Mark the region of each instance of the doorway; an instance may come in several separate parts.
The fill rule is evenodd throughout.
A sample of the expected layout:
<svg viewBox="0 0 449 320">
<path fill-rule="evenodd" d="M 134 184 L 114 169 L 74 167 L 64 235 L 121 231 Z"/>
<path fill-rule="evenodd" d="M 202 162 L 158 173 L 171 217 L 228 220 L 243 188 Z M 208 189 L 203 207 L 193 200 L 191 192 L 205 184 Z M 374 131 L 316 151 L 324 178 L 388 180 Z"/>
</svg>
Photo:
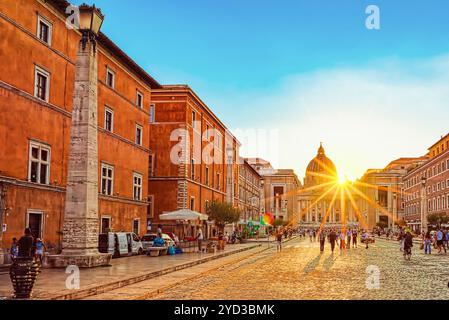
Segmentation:
<svg viewBox="0 0 449 320">
<path fill-rule="evenodd" d="M 32 236 L 35 238 L 41 238 L 42 240 L 42 235 L 43 217 L 43 213 L 41 212 L 34 212 L 30 211 L 29 213 L 28 211 L 28 226 L 31 230 Z"/>
</svg>

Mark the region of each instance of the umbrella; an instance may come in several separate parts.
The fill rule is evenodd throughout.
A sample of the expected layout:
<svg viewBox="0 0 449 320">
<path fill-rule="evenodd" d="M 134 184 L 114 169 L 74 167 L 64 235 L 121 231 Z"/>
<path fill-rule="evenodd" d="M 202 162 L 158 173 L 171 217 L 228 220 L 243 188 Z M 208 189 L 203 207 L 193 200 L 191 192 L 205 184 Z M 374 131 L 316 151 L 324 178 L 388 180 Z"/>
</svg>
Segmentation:
<svg viewBox="0 0 449 320">
<path fill-rule="evenodd" d="M 179 210 L 162 214 L 159 217 L 160 220 L 206 220 L 208 219 L 208 215 L 199 213 L 188 209 L 181 209 Z"/>
</svg>

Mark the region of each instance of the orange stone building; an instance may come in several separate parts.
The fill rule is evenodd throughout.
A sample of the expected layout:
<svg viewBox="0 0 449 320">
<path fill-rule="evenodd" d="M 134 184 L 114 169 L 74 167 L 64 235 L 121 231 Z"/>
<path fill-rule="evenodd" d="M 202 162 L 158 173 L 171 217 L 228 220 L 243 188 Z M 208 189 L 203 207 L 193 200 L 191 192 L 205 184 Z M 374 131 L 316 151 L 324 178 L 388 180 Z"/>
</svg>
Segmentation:
<svg viewBox="0 0 449 320">
<path fill-rule="evenodd" d="M 149 167 L 150 176 L 149 191 L 150 210 L 149 219 L 151 225 L 162 224 L 165 230 L 171 229 L 175 231 L 176 221 L 159 221 L 160 214 L 181 209 L 189 209 L 203 214 L 207 212 L 207 206 L 213 201 L 225 201 L 237 206 L 238 202 L 239 148 L 240 144 L 227 128 L 191 88 L 185 85 L 166 85 L 152 91 L 153 110 L 150 122 L 150 148 L 152 152 Z M 215 227 L 208 222 L 203 222 L 203 230 L 206 236 L 213 235 Z M 185 232 L 189 235 L 194 235 L 199 224 L 190 224 Z"/>
<path fill-rule="evenodd" d="M 43 238 L 48 247 L 56 252 L 60 249 L 64 216 L 74 95 L 74 86 L 78 47 L 81 39 L 81 34 L 78 30 L 66 28 L 66 8 L 71 4 L 62 0 L 18 0 L 0 2 L 1 53 L 0 68 L 0 219 L 3 225 L 0 234 L 0 248 L 8 248 L 13 237 L 20 237 L 25 227 L 30 227 L 36 237 Z M 98 166 L 98 231 L 133 231 L 139 234 L 146 233 L 148 207 L 148 165 L 150 157 L 150 120 L 153 112 L 152 99 L 153 90 L 157 89 L 160 100 L 162 86 L 141 68 L 105 35 L 100 33 L 96 44 L 98 113 L 91 116 L 97 116 Z M 207 194 L 219 197 L 226 190 L 223 175 L 221 188 Z M 208 115 L 212 124 L 222 129 L 218 120 Z M 161 171 L 165 164 L 161 161 L 158 167 Z M 162 111 L 158 116 L 163 119 Z M 192 185 L 192 194 L 196 191 Z"/>
</svg>

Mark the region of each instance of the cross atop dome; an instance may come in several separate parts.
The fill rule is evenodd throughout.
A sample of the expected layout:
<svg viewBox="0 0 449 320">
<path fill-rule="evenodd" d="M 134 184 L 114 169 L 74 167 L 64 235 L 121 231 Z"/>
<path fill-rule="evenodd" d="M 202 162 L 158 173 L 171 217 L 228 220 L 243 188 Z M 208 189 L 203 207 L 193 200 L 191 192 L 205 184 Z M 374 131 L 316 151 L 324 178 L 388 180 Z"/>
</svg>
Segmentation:
<svg viewBox="0 0 449 320">
<path fill-rule="evenodd" d="M 318 150 L 318 154 L 320 155 L 324 155 L 325 153 L 325 151 L 322 144 L 324 143 L 320 142 L 320 146 Z"/>
</svg>

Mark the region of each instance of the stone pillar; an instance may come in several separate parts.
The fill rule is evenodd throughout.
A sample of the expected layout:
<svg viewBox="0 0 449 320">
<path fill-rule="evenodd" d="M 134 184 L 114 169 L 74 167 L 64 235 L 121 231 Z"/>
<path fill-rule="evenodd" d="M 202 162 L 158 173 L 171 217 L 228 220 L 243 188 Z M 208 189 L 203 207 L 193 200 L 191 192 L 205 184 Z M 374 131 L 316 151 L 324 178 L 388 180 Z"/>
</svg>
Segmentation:
<svg viewBox="0 0 449 320">
<path fill-rule="evenodd" d="M 62 254 L 55 256 L 49 256 L 48 263 L 54 267 L 64 267 L 68 265 L 76 265 L 80 267 L 92 267 L 110 264 L 111 254 L 99 254 L 98 249 L 99 221 L 98 214 L 98 147 L 97 138 L 98 134 L 97 127 L 97 60 L 94 40 L 89 40 L 84 47 L 80 42 L 76 63 L 75 88 L 73 105 L 68 170 L 68 174 L 62 242 Z"/>
</svg>

